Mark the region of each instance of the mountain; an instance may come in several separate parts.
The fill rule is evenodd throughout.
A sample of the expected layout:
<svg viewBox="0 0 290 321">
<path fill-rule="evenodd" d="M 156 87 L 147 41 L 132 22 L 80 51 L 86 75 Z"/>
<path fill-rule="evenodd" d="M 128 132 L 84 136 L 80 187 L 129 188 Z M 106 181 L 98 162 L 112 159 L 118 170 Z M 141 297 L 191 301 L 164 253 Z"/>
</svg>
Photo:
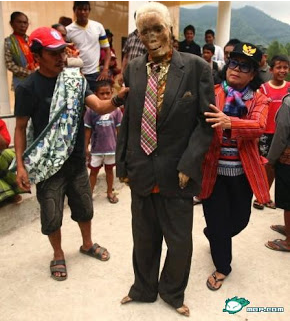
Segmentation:
<svg viewBox="0 0 290 321">
<path fill-rule="evenodd" d="M 239 9 L 232 9 L 231 20 L 231 31 L 230 38 L 237 38 L 241 40 L 265 46 L 268 46 L 272 41 L 276 40 L 284 44 L 290 42 L 290 25 L 282 22 L 271 17 L 260 10 L 250 6 L 246 6 Z M 195 41 L 202 46 L 204 43 L 204 32 L 208 29 L 216 30 L 217 11 L 217 7 L 211 6 L 204 6 L 198 9 L 192 9 L 180 8 L 180 29 L 179 38 L 180 40 L 184 39 L 183 32 L 184 27 L 190 24 L 194 25 L 196 29 L 196 34 Z"/>
</svg>

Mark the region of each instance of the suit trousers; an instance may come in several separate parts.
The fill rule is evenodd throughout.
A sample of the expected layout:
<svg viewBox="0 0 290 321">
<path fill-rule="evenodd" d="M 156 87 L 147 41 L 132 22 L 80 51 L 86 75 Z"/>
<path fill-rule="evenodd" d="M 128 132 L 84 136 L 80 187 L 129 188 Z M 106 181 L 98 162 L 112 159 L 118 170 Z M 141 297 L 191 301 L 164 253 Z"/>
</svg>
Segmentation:
<svg viewBox="0 0 290 321">
<path fill-rule="evenodd" d="M 218 175 L 216 181 L 212 194 L 208 199 L 203 200 L 203 208 L 207 226 L 206 235 L 209 240 L 212 258 L 217 271 L 227 276 L 231 272 L 232 250 L 232 237 L 240 233 L 248 224 L 251 212 L 251 202 L 253 194 L 245 174 L 232 177 Z"/>
<path fill-rule="evenodd" d="M 133 251 L 133 264 L 135 280 L 128 294 L 134 301 L 149 302 L 153 302 L 156 300 L 158 293 L 163 300 L 175 308 L 181 307 L 184 300 L 184 292 L 188 282 L 191 263 L 192 247 L 193 198 L 168 198 L 159 194 L 151 194 L 145 197 L 140 196 L 132 192 L 132 229 L 134 246 Z M 163 268 L 159 279 L 160 260 L 163 236 L 167 246 L 167 254 Z"/>
</svg>

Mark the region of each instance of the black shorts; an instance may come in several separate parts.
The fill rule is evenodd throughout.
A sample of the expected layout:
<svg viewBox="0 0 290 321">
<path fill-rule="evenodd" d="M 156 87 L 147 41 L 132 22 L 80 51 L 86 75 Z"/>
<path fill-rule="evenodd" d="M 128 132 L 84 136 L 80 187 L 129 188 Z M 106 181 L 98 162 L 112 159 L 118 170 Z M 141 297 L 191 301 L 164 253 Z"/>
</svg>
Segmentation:
<svg viewBox="0 0 290 321">
<path fill-rule="evenodd" d="M 284 164 L 282 164 L 278 162 L 275 166 L 275 201 L 276 207 L 289 211 L 290 211 L 290 165 Z"/>
<path fill-rule="evenodd" d="M 259 151 L 261 156 L 267 157 L 273 138 L 274 134 L 262 134 L 262 135 L 259 139 Z"/>
<path fill-rule="evenodd" d="M 37 193 L 37 198 L 40 205 L 41 215 L 42 234 L 49 235 L 58 230 L 62 225 L 64 202 L 65 195 L 68 199 L 68 204 L 71 210 L 71 217 L 74 221 L 79 222 L 88 221 L 92 219 L 93 215 L 93 209 L 92 196 L 89 181 L 87 169 L 84 162 L 77 162 L 71 159 L 68 159 L 57 173 L 48 179 L 36 185 Z"/>
</svg>

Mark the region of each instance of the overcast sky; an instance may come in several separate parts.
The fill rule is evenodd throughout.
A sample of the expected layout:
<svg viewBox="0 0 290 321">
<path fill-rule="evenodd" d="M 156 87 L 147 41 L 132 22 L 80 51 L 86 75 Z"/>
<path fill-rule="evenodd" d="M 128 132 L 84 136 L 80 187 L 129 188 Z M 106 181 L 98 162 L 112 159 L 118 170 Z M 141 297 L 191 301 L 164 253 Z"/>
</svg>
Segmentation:
<svg viewBox="0 0 290 321">
<path fill-rule="evenodd" d="M 257 8 L 263 11 L 267 14 L 276 19 L 284 22 L 288 24 L 290 24 L 290 1 L 232 1 L 232 8 L 236 9 L 239 8 L 249 5 Z M 204 5 L 187 5 L 189 6 L 184 6 L 182 7 L 189 8 L 198 8 Z M 218 5 L 210 1 L 208 5 Z"/>
</svg>

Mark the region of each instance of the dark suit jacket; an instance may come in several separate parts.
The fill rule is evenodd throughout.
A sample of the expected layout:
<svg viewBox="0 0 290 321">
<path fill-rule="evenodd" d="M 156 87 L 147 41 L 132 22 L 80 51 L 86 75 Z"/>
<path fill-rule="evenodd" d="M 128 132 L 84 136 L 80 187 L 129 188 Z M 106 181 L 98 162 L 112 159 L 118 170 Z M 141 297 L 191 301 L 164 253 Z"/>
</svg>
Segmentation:
<svg viewBox="0 0 290 321">
<path fill-rule="evenodd" d="M 117 177 L 128 177 L 130 187 L 133 192 L 142 196 L 149 195 L 153 187 L 158 184 L 161 195 L 176 197 L 191 197 L 199 194 L 202 178 L 201 169 L 203 158 L 212 140 L 213 130 L 205 120 L 203 113 L 209 110 L 209 104 L 214 102 L 214 89 L 210 66 L 202 59 L 195 55 L 178 52 L 174 50 L 168 74 L 162 109 L 157 122 L 157 133 L 158 147 L 153 153 L 147 156 L 140 146 L 141 123 L 147 82 L 146 64 L 148 56 L 144 55 L 131 61 L 127 67 L 124 75 L 125 83 L 130 89 L 126 102 L 124 115 L 119 133 L 116 153 Z M 186 188 L 180 190 L 178 176 L 179 170 L 191 178 Z"/>
</svg>

